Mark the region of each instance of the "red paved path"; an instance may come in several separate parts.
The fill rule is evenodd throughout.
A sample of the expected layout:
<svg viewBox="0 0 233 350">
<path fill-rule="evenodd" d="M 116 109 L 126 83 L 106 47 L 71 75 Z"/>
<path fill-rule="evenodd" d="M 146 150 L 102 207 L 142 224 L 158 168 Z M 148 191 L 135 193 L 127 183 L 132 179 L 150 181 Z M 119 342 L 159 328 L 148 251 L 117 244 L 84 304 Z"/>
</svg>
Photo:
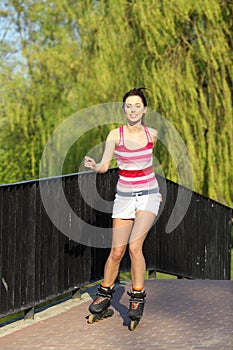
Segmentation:
<svg viewBox="0 0 233 350">
<path fill-rule="evenodd" d="M 193 349 L 226 350 L 233 350 L 233 281 L 167 280 L 146 280 L 147 301 L 143 317 L 138 327 L 132 333 L 128 329 L 129 321 L 127 317 L 128 297 L 126 292 L 130 285 L 119 285 L 114 296 L 113 308 L 115 312 L 113 318 L 89 325 L 86 319 L 90 299 L 67 310 L 64 303 L 62 313 L 29 325 L 10 334 L 0 337 L 0 350 L 32 350 L 36 349 L 43 350 L 60 350 L 64 349 L 73 350 L 92 349 L 96 350 L 119 349 L 125 350 L 138 349 L 152 350 L 156 349 L 185 350 Z M 26 326 L 27 321 L 23 321 Z M 4 331 L 3 327 L 0 332 Z"/>
</svg>

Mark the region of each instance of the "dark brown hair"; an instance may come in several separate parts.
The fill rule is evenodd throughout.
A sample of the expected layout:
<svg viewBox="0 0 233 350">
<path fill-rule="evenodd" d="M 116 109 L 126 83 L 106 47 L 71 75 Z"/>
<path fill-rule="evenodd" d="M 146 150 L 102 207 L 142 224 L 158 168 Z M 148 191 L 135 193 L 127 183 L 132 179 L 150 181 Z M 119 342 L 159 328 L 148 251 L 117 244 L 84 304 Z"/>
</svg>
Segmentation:
<svg viewBox="0 0 233 350">
<path fill-rule="evenodd" d="M 124 108 L 124 104 L 126 100 L 129 96 L 139 96 L 142 100 L 144 107 L 148 106 L 147 105 L 147 100 L 142 90 L 147 90 L 151 91 L 149 89 L 144 87 L 139 87 L 141 88 L 134 88 L 127 92 L 125 94 L 123 98 L 123 106 Z"/>
</svg>

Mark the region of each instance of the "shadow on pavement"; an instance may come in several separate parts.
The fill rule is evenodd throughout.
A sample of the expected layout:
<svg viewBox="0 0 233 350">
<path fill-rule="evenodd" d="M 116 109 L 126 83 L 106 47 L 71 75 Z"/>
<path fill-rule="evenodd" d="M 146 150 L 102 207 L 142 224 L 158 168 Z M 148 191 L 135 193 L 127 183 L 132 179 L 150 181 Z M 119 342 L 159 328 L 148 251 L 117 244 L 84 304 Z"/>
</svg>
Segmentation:
<svg viewBox="0 0 233 350">
<path fill-rule="evenodd" d="M 119 312 L 120 315 L 123 320 L 123 326 L 129 326 L 129 319 L 127 315 L 128 309 L 128 307 L 121 303 L 120 302 L 120 301 L 122 297 L 125 292 L 125 287 L 123 286 L 119 286 L 116 290 L 113 297 L 112 305 L 115 309 L 115 310 Z"/>
</svg>

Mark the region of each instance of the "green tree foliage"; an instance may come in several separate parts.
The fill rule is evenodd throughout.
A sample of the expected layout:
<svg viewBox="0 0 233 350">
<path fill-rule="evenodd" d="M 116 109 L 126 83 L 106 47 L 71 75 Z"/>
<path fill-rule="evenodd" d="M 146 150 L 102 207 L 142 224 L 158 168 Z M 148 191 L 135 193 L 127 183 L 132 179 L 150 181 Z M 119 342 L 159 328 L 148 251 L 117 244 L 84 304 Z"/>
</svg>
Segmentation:
<svg viewBox="0 0 233 350">
<path fill-rule="evenodd" d="M 229 205 L 233 202 L 232 185 L 233 181 L 232 112 L 232 50 L 233 46 L 232 35 L 233 6 L 231 0 L 149 0 L 145 1 L 133 0 L 106 1 L 82 0 L 13 0 L 5 2 L 7 6 L 2 6 L 0 14 L 2 21 L 0 76 L 1 87 L 0 146 L 0 171 L 2 183 L 38 178 L 39 162 L 45 145 L 51 134 L 59 124 L 74 113 L 87 107 L 106 102 L 120 101 L 125 91 L 135 86 L 147 86 L 153 91 L 148 95 L 150 107 L 168 119 L 179 132 L 187 146 L 192 159 L 194 182 L 194 190 Z M 87 146 L 85 137 L 71 148 L 64 165 L 64 173 L 76 172 L 87 149 L 104 140 L 109 129 L 92 130 Z M 158 143 L 157 157 L 162 166 L 165 176 L 175 181 L 177 180 L 177 171 L 166 150 Z"/>
</svg>

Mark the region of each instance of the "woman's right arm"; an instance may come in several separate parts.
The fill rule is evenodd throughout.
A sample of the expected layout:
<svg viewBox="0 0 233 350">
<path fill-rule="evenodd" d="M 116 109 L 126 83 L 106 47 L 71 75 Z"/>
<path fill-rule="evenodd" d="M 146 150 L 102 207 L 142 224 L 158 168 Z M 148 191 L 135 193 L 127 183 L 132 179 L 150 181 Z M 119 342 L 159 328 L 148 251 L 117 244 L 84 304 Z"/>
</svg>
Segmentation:
<svg viewBox="0 0 233 350">
<path fill-rule="evenodd" d="M 105 147 L 101 161 L 97 164 L 94 159 L 93 159 L 88 156 L 85 157 L 84 162 L 84 166 L 99 173 L 104 173 L 108 171 L 113 155 L 116 144 L 119 143 L 119 129 L 114 129 L 109 133 L 106 140 Z"/>
</svg>

